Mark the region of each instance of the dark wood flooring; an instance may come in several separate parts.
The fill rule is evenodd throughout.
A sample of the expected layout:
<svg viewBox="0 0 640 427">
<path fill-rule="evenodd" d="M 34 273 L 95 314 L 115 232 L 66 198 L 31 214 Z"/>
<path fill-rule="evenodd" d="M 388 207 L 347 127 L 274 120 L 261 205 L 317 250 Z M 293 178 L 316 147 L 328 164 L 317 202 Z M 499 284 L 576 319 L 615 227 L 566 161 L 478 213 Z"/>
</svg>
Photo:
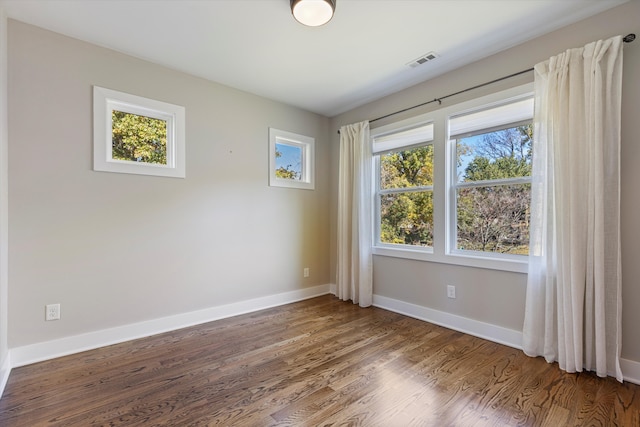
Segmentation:
<svg viewBox="0 0 640 427">
<path fill-rule="evenodd" d="M 590 373 L 567 374 L 540 358 L 529 358 L 520 351 L 377 308 L 362 309 L 328 295 L 304 301 L 14 369 L 0 403 L 0 426 L 324 426 L 640 426 L 640 386 L 599 378 Z"/>
</svg>

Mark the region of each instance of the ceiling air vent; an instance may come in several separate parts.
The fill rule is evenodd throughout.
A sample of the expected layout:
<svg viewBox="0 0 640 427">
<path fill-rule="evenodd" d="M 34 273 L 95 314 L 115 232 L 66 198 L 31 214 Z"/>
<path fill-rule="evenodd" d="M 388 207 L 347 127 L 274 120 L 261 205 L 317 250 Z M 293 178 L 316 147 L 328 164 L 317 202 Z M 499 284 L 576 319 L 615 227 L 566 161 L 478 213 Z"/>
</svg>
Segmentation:
<svg viewBox="0 0 640 427">
<path fill-rule="evenodd" d="M 413 68 L 435 59 L 439 56 L 434 52 L 429 52 L 410 62 L 407 65 Z"/>
</svg>

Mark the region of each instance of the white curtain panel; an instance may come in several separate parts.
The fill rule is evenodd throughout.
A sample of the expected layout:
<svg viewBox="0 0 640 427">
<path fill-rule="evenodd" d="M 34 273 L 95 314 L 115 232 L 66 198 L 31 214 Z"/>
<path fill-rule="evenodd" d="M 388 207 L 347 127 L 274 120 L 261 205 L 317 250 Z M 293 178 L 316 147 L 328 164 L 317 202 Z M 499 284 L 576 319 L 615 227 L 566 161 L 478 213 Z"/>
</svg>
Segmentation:
<svg viewBox="0 0 640 427">
<path fill-rule="evenodd" d="M 337 276 L 337 296 L 344 301 L 350 300 L 363 307 L 371 306 L 373 300 L 372 287 L 372 224 L 371 220 L 372 204 L 372 156 L 369 132 L 369 122 L 364 122 L 343 126 L 340 130 L 339 189 L 338 197 Z"/>
<path fill-rule="evenodd" d="M 614 376 L 621 382 L 623 378 L 619 361 L 621 349 L 621 266 L 620 243 L 620 136 L 622 69 L 622 37 L 616 37 L 591 43 L 582 48 L 571 49 L 535 66 L 535 99 L 530 252 L 522 349 L 530 356 L 544 356 L 548 362 L 557 361 L 561 369 L 568 372 L 595 371 L 598 376 Z"/>
</svg>

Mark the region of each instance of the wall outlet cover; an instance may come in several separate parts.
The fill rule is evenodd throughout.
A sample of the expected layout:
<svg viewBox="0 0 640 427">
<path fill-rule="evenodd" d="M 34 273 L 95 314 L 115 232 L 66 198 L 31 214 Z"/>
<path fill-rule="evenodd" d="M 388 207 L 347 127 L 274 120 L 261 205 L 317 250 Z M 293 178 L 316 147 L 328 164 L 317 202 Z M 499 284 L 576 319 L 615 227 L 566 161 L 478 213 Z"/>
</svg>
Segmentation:
<svg viewBox="0 0 640 427">
<path fill-rule="evenodd" d="M 47 321 L 58 320 L 60 319 L 60 304 L 48 304 L 45 308 L 45 320 Z"/>
</svg>

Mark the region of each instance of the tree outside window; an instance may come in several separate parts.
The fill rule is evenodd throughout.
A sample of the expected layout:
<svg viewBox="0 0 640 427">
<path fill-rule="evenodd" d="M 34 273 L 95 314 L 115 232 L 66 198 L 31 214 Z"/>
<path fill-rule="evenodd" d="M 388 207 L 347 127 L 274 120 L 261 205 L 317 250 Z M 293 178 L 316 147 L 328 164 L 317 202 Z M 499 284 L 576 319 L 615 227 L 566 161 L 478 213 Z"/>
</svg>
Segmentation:
<svg viewBox="0 0 640 427">
<path fill-rule="evenodd" d="M 276 165 L 275 174 L 277 178 L 284 179 L 296 180 L 298 181 L 302 179 L 302 172 L 303 152 L 302 147 L 277 142 L 275 145 L 275 149 Z"/>
<path fill-rule="evenodd" d="M 456 203 L 457 223 L 456 250 L 490 252 L 509 254 L 528 255 L 529 237 L 529 209 L 531 194 L 532 125 L 528 124 L 494 131 L 456 140 L 457 165 Z"/>
<path fill-rule="evenodd" d="M 186 169 L 185 146 L 185 108 L 181 106 L 100 87 L 93 86 L 93 169 L 97 171 L 178 178 L 184 178 Z"/>
<path fill-rule="evenodd" d="M 375 221 L 373 254 L 377 255 L 510 271 L 525 272 L 529 246 L 529 231 L 534 99 L 532 95 L 532 85 L 528 84 L 377 127 L 372 129 L 371 138 L 375 179 L 374 211 Z"/>
<path fill-rule="evenodd" d="M 114 110 L 112 112 L 112 159 L 117 160 L 167 165 L 167 122 L 163 120 L 130 113 Z"/>
<path fill-rule="evenodd" d="M 275 187 L 286 187 L 291 188 L 313 190 L 315 177 L 314 168 L 314 152 L 315 138 L 286 131 L 273 128 L 269 128 L 269 185 Z"/>
<path fill-rule="evenodd" d="M 380 156 L 380 242 L 385 243 L 424 246 L 433 246 L 433 145 L 427 145 L 389 153 Z"/>
</svg>

